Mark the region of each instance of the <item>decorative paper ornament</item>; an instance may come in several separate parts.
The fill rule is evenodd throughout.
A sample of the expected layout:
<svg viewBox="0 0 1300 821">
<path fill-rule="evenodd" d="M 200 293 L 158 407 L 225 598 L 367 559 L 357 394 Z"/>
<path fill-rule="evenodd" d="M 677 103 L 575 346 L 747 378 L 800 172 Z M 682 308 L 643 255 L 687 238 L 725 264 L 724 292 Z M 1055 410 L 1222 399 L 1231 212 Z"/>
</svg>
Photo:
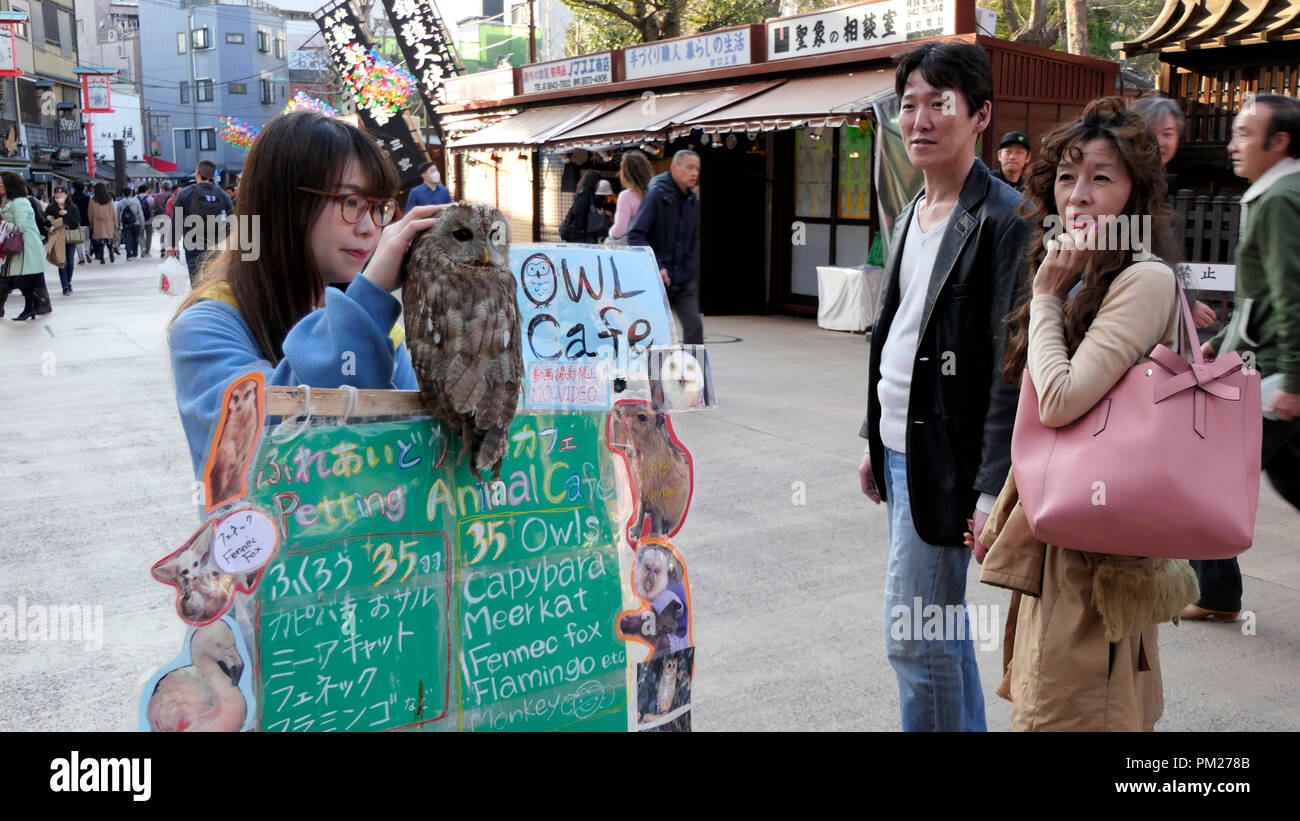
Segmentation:
<svg viewBox="0 0 1300 821">
<path fill-rule="evenodd" d="M 416 90 L 416 80 L 410 73 L 379 56 L 375 50 L 366 51 L 354 42 L 345 50 L 344 57 L 348 64 L 343 79 L 355 95 L 358 105 L 369 110 L 380 124 L 399 112 L 406 99 Z"/>
<path fill-rule="evenodd" d="M 338 110 L 327 103 L 312 97 L 300 90 L 289 102 L 282 113 L 287 114 L 295 111 L 306 110 L 316 112 L 332 118 L 340 116 Z"/>
<path fill-rule="evenodd" d="M 222 127 L 221 135 L 222 139 L 236 146 L 247 150 L 259 134 L 260 130 L 237 118 L 222 116 L 220 120 Z"/>
</svg>

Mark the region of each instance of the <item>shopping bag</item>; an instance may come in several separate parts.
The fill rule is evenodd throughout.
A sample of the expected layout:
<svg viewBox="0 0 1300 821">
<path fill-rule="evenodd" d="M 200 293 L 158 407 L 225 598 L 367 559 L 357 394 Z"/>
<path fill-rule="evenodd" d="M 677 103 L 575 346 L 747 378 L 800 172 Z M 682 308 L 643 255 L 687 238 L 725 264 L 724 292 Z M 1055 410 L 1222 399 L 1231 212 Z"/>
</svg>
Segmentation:
<svg viewBox="0 0 1300 821">
<path fill-rule="evenodd" d="M 166 257 L 159 268 L 159 291 L 173 296 L 185 296 L 190 290 L 188 266 L 175 257 Z"/>
</svg>

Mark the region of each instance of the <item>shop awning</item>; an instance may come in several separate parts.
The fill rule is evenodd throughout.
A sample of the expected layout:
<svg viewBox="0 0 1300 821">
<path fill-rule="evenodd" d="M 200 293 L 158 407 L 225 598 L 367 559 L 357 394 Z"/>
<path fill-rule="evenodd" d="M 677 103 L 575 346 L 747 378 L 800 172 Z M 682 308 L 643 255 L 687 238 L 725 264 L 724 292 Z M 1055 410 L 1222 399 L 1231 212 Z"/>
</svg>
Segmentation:
<svg viewBox="0 0 1300 821">
<path fill-rule="evenodd" d="M 873 102 L 893 94 L 895 75 L 893 69 L 879 69 L 824 76 L 791 79 L 780 85 L 706 114 L 693 116 L 678 128 L 678 133 L 698 127 L 707 133 L 722 133 L 734 131 L 758 132 L 794 128 L 802 125 L 835 127 L 846 123 L 856 124 L 860 116 L 869 110 Z"/>
<path fill-rule="evenodd" d="M 662 139 L 670 126 L 683 123 L 751 97 L 780 84 L 778 80 L 708 90 L 652 95 L 646 95 L 577 126 L 552 135 L 548 143 L 558 150 L 581 147 L 595 149 L 637 144 L 649 140 Z"/>
<path fill-rule="evenodd" d="M 543 143 L 553 134 L 581 124 L 629 102 L 629 97 L 584 104 L 555 106 L 544 108 L 529 109 L 509 118 L 449 143 L 448 147 L 453 150 L 535 145 Z"/>
</svg>

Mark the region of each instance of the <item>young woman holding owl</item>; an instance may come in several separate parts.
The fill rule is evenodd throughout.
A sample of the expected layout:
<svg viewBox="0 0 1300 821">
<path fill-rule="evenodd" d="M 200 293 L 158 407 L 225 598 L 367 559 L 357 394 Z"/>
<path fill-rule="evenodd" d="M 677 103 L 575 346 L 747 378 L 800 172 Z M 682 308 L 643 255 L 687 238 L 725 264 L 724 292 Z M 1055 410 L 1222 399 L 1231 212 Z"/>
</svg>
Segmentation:
<svg viewBox="0 0 1300 821">
<path fill-rule="evenodd" d="M 258 230 L 250 260 L 239 249 L 250 244 L 235 240 L 208 261 L 199 284 L 180 306 L 168 331 L 177 402 L 197 479 L 202 472 L 226 388 L 235 378 L 254 370 L 264 373 L 268 385 L 308 385 L 321 388 L 418 389 L 407 348 L 392 335 L 402 304 L 390 293 L 400 285 L 401 261 L 413 236 L 433 225 L 442 206 L 419 206 L 399 219 L 397 173 L 368 136 L 344 122 L 311 112 L 296 112 L 268 122 L 248 154 L 235 213 L 235 230 Z"/>
</svg>

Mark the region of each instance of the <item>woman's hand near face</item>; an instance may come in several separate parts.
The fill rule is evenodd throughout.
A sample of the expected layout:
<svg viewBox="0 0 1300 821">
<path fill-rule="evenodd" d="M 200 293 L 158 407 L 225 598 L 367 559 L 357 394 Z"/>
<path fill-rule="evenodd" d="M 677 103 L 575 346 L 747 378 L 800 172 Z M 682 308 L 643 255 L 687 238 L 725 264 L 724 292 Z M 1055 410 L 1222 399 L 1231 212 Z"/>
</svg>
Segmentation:
<svg viewBox="0 0 1300 821">
<path fill-rule="evenodd" d="M 388 291 L 392 291 L 401 285 L 401 262 L 414 236 L 435 224 L 440 213 L 451 205 L 428 205 L 415 207 L 396 222 L 390 224 L 383 229 L 377 246 L 362 272 L 366 278 Z"/>
<path fill-rule="evenodd" d="M 1095 223 L 1090 225 L 1083 237 L 1078 240 L 1068 232 L 1064 232 L 1054 239 L 1048 241 L 1047 251 L 1032 283 L 1033 296 L 1052 295 L 1064 299 L 1072 287 L 1080 281 L 1090 252 L 1086 248 L 1096 242 L 1089 242 L 1090 237 L 1095 237 Z"/>
</svg>

